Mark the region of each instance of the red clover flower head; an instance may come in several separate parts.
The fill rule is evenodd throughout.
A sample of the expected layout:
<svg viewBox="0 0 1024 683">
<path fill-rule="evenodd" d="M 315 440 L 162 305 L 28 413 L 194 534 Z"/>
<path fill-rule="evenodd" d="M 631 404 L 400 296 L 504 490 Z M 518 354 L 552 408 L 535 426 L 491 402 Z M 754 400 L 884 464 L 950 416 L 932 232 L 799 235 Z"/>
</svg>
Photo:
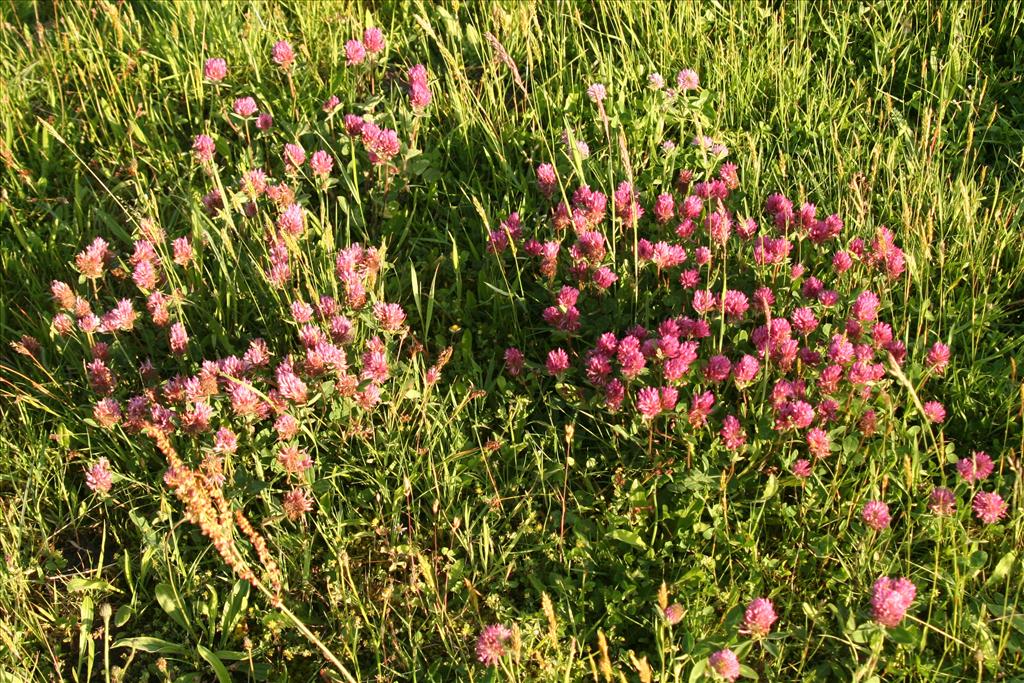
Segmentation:
<svg viewBox="0 0 1024 683">
<path fill-rule="evenodd" d="M 897 627 L 902 621 L 908 608 L 916 596 L 916 588 L 912 582 L 905 578 L 892 579 L 882 576 L 875 582 L 871 601 L 872 609 L 872 618 L 881 625 L 891 628 Z"/>
<path fill-rule="evenodd" d="M 873 500 L 867 502 L 862 509 L 861 515 L 865 523 L 872 529 L 876 531 L 880 531 L 888 527 L 891 519 L 887 504 L 882 501 Z"/>
<path fill-rule="evenodd" d="M 290 43 L 284 40 L 281 40 L 273 45 L 271 52 L 273 61 L 283 69 L 288 71 L 295 59 L 295 54 L 293 48 Z"/>
<path fill-rule="evenodd" d="M 226 61 L 222 58 L 211 58 L 206 60 L 204 67 L 204 75 L 206 79 L 212 82 L 221 82 L 227 75 L 228 70 Z"/>
<path fill-rule="evenodd" d="M 932 490 L 929 499 L 929 510 L 934 514 L 938 516 L 949 516 L 955 513 L 956 505 L 955 496 L 952 491 L 947 488 L 941 487 L 937 487 Z"/>
<path fill-rule="evenodd" d="M 985 524 L 994 524 L 1007 515 L 1008 505 L 998 493 L 979 491 L 975 496 L 973 500 L 972 507 L 976 517 Z"/>
<path fill-rule="evenodd" d="M 677 73 L 676 79 L 677 87 L 683 91 L 696 90 L 699 86 L 699 78 L 697 73 L 691 69 L 683 69 Z"/>
<path fill-rule="evenodd" d="M 385 41 L 383 33 L 381 29 L 376 27 L 371 27 L 364 30 L 363 43 L 366 51 L 371 54 L 375 54 L 384 50 L 385 46 Z"/>
<path fill-rule="evenodd" d="M 112 486 L 112 473 L 107 458 L 101 456 L 93 466 L 86 471 L 86 484 L 91 491 L 103 495 L 108 493 Z"/>
<path fill-rule="evenodd" d="M 740 675 L 740 667 L 738 659 L 735 653 L 731 650 L 727 648 L 715 652 L 708 658 L 708 667 L 718 679 L 731 682 L 736 681 Z"/>
<path fill-rule="evenodd" d="M 986 453 L 982 451 L 976 451 L 968 458 L 962 458 L 957 462 L 956 467 L 958 472 L 965 482 L 970 484 L 987 479 L 994 470 L 994 464 L 991 457 Z"/>
<path fill-rule="evenodd" d="M 233 111 L 239 116 L 248 118 L 257 112 L 258 107 L 253 97 L 248 97 L 237 98 L 233 104 Z"/>
<path fill-rule="evenodd" d="M 345 46 L 346 60 L 346 64 L 350 66 L 360 64 L 365 60 L 367 52 L 362 42 L 355 39 L 353 39 L 346 42 Z"/>
<path fill-rule="evenodd" d="M 772 626 L 778 618 L 771 600 L 759 597 L 750 602 L 746 608 L 744 616 L 743 631 L 755 637 L 765 637 L 771 630 Z"/>
<path fill-rule="evenodd" d="M 476 645 L 476 652 L 478 660 L 486 666 L 492 667 L 497 665 L 506 653 L 506 642 L 511 638 L 512 634 L 508 628 L 501 624 L 495 624 L 485 627 L 478 638 Z"/>
</svg>

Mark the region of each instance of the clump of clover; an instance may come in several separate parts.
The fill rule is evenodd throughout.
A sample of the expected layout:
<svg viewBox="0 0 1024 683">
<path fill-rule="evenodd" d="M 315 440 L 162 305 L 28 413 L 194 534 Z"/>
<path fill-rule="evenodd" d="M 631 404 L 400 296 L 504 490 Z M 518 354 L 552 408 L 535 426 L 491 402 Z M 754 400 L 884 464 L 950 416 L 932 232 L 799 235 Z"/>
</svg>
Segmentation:
<svg viewBox="0 0 1024 683">
<path fill-rule="evenodd" d="M 246 94 L 246 83 L 231 84 L 227 62 L 213 57 L 203 65 L 204 78 L 225 110 L 212 114 L 191 145 L 202 208 L 191 222 L 165 226 L 150 218 L 138 219 L 131 247 L 110 236 L 97 236 L 73 259 L 78 283 L 55 279 L 50 287 L 57 311 L 51 324 L 60 355 L 78 365 L 91 396 L 89 425 L 108 431 L 151 436 L 169 461 L 164 481 L 181 498 L 187 513 L 241 576 L 254 579 L 232 540 L 236 534 L 250 537 L 276 593 L 281 579 L 260 538 L 224 493 L 231 472 L 251 461 L 243 452 L 261 462 L 250 474 L 276 489 L 282 514 L 297 523 L 314 508 L 313 484 L 324 473 L 313 457 L 317 426 L 326 420 L 365 434 L 374 428 L 371 415 L 400 379 L 434 385 L 447 355 L 421 374 L 414 356 L 423 350 L 410 334 L 403 307 L 384 298 L 385 249 L 356 243 L 335 247 L 335 228 L 323 208 L 339 194 L 386 190 L 402 171 L 404 144 L 398 132 L 379 123 L 384 115 L 417 126 L 431 100 L 427 72 L 420 64 L 409 70 L 407 93 L 386 104 L 394 110 L 371 117 L 342 113 L 339 97 L 330 96 L 311 124 L 297 120 L 284 125 L 256 102 L 288 101 L 284 84 L 259 96 Z M 348 53 L 348 68 L 356 69 L 354 91 L 361 93 L 386 66 L 383 34 L 372 28 Z M 98 459 L 87 472 L 86 482 L 95 492 L 110 493 L 119 464 L 114 454 Z M 287 41 L 279 41 L 269 52 L 290 88 L 297 57 Z M 348 185 L 336 182 L 340 172 L 361 180 Z M 330 131 L 336 114 L 344 123 L 336 136 Z"/>
<path fill-rule="evenodd" d="M 883 416 L 892 415 L 890 389 L 908 356 L 907 347 L 886 316 L 898 315 L 893 304 L 906 276 L 906 259 L 892 231 L 883 226 L 867 239 L 846 236 L 842 218 L 777 193 L 753 203 L 742 193 L 741 168 L 728 160 L 729 148 L 707 136 L 697 136 L 687 146 L 661 145 L 664 156 L 653 169 L 620 168 L 618 180 L 604 192 L 590 183 L 609 182 L 607 168 L 588 168 L 589 147 L 571 131 L 566 131 L 562 164 L 542 163 L 535 168 L 537 190 L 547 215 L 509 215 L 487 238 L 487 245 L 508 280 L 520 269 L 537 304 L 529 346 L 513 345 L 505 350 L 505 372 L 525 385 L 550 376 L 564 395 L 587 410 L 600 409 L 648 433 L 741 453 L 777 444 L 799 444 L 799 458 L 792 448 L 778 449 L 795 475 L 807 477 L 815 462 L 836 450 L 835 437 L 852 434 L 862 441 L 881 433 Z M 942 374 L 949 362 L 949 347 L 936 342 L 926 354 L 924 375 Z M 927 401 L 917 411 L 932 423 L 942 424 L 946 413 L 940 402 Z M 604 86 L 587 89 L 606 125 Z M 664 94 L 666 98 L 684 98 L 695 86 Z M 743 210 L 752 203 L 763 208 L 751 215 Z"/>
</svg>

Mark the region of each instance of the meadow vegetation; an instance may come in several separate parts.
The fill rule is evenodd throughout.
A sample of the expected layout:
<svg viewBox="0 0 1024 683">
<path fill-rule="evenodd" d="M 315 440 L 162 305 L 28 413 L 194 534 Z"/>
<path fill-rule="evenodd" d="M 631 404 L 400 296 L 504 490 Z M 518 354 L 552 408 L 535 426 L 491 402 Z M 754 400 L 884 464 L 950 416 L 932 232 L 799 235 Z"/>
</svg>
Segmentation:
<svg viewBox="0 0 1024 683">
<path fill-rule="evenodd" d="M 0 7 L 0 187 L 0 681 L 560 680 L 1012 681 L 1024 676 L 1024 483 L 1024 257 L 1020 219 L 1024 182 L 1024 9 L 1019 2 L 740 3 L 386 2 L 96 3 L 7 2 Z"/>
</svg>

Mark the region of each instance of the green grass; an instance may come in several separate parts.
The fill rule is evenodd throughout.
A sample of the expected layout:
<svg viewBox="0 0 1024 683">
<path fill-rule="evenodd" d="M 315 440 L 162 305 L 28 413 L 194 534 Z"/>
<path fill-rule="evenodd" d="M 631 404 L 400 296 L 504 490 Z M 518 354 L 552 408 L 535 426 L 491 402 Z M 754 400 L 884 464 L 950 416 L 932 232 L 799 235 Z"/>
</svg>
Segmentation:
<svg viewBox="0 0 1024 683">
<path fill-rule="evenodd" d="M 225 125 L 208 123 L 222 102 L 201 79 L 202 60 L 223 55 L 231 66 L 231 93 L 248 88 L 270 104 L 281 133 L 333 148 L 340 156 L 336 185 L 324 193 L 307 192 L 312 223 L 321 237 L 306 243 L 303 287 L 331 282 L 335 248 L 355 241 L 386 246 L 387 270 L 372 295 L 403 303 L 412 328 L 431 355 L 451 345 L 443 380 L 431 393 L 415 383 L 428 362 L 421 357 L 404 362 L 393 392 L 373 417 L 313 412 L 306 426 L 317 463 L 316 510 L 303 525 L 288 523 L 262 470 L 273 439 L 259 431 L 236 462 L 238 500 L 266 537 L 286 577 L 285 605 L 359 680 L 603 680 L 599 637 L 606 637 L 614 676 L 635 680 L 646 656 L 658 680 L 687 680 L 711 651 L 732 644 L 748 671 L 768 680 L 1020 680 L 1024 676 L 1024 7 L 1020 3 L 30 3 L 2 1 L 0 27 L 0 680 L 313 680 L 341 676 L 291 620 L 231 573 L 161 481 L 164 460 L 142 436 L 108 433 L 87 422 L 94 398 L 82 379 L 83 352 L 51 340 L 51 279 L 74 280 L 68 262 L 98 234 L 125 251 L 141 218 L 153 216 L 174 235 L 192 234 L 204 268 L 190 272 L 177 285 L 208 306 L 185 302 L 192 341 L 212 358 L 243 351 L 250 336 L 286 345 L 291 333 L 279 324 L 288 301 L 262 281 L 260 234 L 210 219 L 196 207 L 210 186 L 189 156 L 192 135 L 219 125 L 219 151 L 231 169 L 251 164 L 250 151 L 228 145 Z M 725 141 L 740 167 L 751 213 L 776 190 L 844 216 L 849 237 L 890 225 L 908 255 L 908 275 L 887 303 L 897 333 L 919 357 L 924 344 L 941 338 L 955 350 L 951 370 L 928 389 L 951 413 L 939 439 L 894 408 L 894 433 L 864 452 L 844 450 L 839 474 L 804 488 L 766 473 L 773 461 L 738 463 L 738 476 L 724 477 L 720 451 L 687 451 L 684 442 L 662 441 L 653 460 L 647 434 L 617 429 L 544 383 L 517 386 L 501 374 L 501 349 L 541 342 L 537 319 L 545 304 L 525 272 L 499 268 L 484 248 L 487 231 L 518 209 L 529 226 L 541 223 L 532 167 L 556 156 L 562 130 L 572 126 L 592 144 L 586 179 L 609 194 L 624 174 L 617 140 L 607 143 L 584 88 L 597 80 L 608 85 L 613 134 L 622 133 L 638 175 L 665 184 L 672 169 L 660 167 L 658 146 L 667 137 L 686 144 L 696 128 Z M 421 152 L 391 193 L 369 192 L 348 164 L 338 121 L 325 123 L 320 103 L 334 92 L 345 110 L 374 111 Z M 947 520 L 924 519 L 930 484 L 954 476 L 946 458 L 986 449 L 997 460 L 996 483 L 1012 513 L 999 527 L 980 529 L 961 494 L 959 515 Z M 912 622 L 884 640 L 867 622 L 872 581 L 880 574 L 912 576 L 919 589 Z M 377 24 L 385 30 L 394 77 L 377 82 L 372 96 L 344 65 L 344 41 Z M 702 99 L 686 116 L 662 115 L 642 93 L 649 72 L 696 68 Z M 519 650 L 495 671 L 475 663 L 474 639 L 484 624 L 516 624 Z M 743 606 L 756 595 L 771 596 L 780 615 L 777 638 L 758 644 L 735 637 Z M 430 69 L 434 102 L 419 119 L 390 105 L 400 100 L 404 66 L 422 62 Z M 859 504 L 887 489 L 890 506 L 906 512 L 894 529 L 869 541 L 857 519 Z M 103 454 L 119 474 L 112 497 L 96 497 L 84 485 L 83 467 Z M 286 36 L 298 49 L 294 96 L 269 59 L 269 46 Z M 662 581 L 687 614 L 670 630 L 656 613 Z M 44 342 L 42 368 L 7 344 L 31 334 Z M 508 53 L 524 87 L 489 42 L 490 32 Z M 545 617 L 541 595 L 549 595 L 555 620 Z"/>
</svg>

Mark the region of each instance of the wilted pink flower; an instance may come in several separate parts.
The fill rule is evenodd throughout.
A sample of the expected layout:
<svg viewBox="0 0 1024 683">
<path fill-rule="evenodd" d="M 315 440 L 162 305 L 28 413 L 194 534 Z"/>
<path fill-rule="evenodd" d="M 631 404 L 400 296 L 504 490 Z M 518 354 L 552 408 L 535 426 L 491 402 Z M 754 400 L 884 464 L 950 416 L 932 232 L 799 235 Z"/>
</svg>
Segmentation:
<svg viewBox="0 0 1024 683">
<path fill-rule="evenodd" d="M 180 266 L 184 267 L 188 267 L 193 257 L 193 251 L 191 243 L 187 237 L 181 237 L 176 239 L 172 242 L 173 256 L 174 262 Z"/>
<path fill-rule="evenodd" d="M 182 355 L 187 351 L 188 341 L 187 331 L 182 323 L 178 322 L 171 326 L 169 335 L 170 341 L 171 352 L 177 355 Z"/>
<path fill-rule="evenodd" d="M 881 625 L 891 628 L 897 627 L 903 619 L 908 608 L 916 596 L 916 588 L 912 582 L 904 578 L 891 579 L 883 576 L 875 582 L 871 601 L 872 609 L 872 618 Z"/>
<path fill-rule="evenodd" d="M 808 430 L 807 437 L 807 442 L 809 450 L 814 457 L 819 458 L 823 458 L 830 455 L 830 439 L 828 434 L 821 428 L 815 427 Z"/>
<path fill-rule="evenodd" d="M 74 319 L 66 313 L 60 313 L 55 315 L 52 322 L 54 330 L 61 336 L 69 336 L 74 330 Z"/>
<path fill-rule="evenodd" d="M 323 150 L 318 150 L 312 154 L 309 162 L 310 167 L 314 174 L 324 177 L 330 174 L 333 167 L 333 159 L 329 153 Z"/>
<path fill-rule="evenodd" d="M 272 115 L 266 112 L 261 112 L 257 118 L 256 127 L 261 131 L 268 131 L 273 125 L 273 119 Z"/>
<path fill-rule="evenodd" d="M 678 603 L 674 603 L 667 606 L 664 610 L 664 618 L 669 625 L 674 625 L 679 623 L 683 618 L 685 611 L 682 605 Z"/>
<path fill-rule="evenodd" d="M 525 359 L 521 351 L 514 347 L 510 347 L 505 350 L 504 355 L 505 368 L 509 375 L 513 376 L 517 376 L 521 374 L 524 364 Z"/>
<path fill-rule="evenodd" d="M 107 458 L 101 456 L 93 466 L 86 471 L 86 485 L 94 492 L 102 495 L 108 493 L 112 486 L 112 473 Z"/>
<path fill-rule="evenodd" d="M 729 648 L 714 652 L 708 659 L 708 666 L 711 671 L 723 680 L 731 682 L 737 680 L 740 674 L 740 667 L 737 656 Z"/>
<path fill-rule="evenodd" d="M 88 247 L 77 255 L 75 260 L 76 266 L 80 273 L 85 277 L 89 279 L 97 279 L 103 276 L 104 267 L 109 255 L 107 242 L 98 236 Z"/>
<path fill-rule="evenodd" d="M 676 78 L 677 87 L 683 91 L 694 90 L 699 87 L 699 78 L 697 73 L 691 69 L 685 69 L 678 72 Z"/>
<path fill-rule="evenodd" d="M 296 487 L 285 494 L 282 502 L 282 506 L 286 516 L 292 521 L 298 521 L 302 519 L 304 515 L 313 509 L 313 500 L 309 493 L 304 488 Z"/>
<path fill-rule="evenodd" d="M 486 666 L 496 666 L 506 654 L 505 643 L 511 638 L 512 634 L 508 628 L 501 624 L 494 624 L 484 628 L 477 640 L 476 651 L 478 660 Z"/>
<path fill-rule="evenodd" d="M 300 427 L 298 420 L 292 415 L 286 413 L 279 416 L 274 423 L 274 427 L 279 441 L 286 441 L 292 439 L 297 435 Z"/>
<path fill-rule="evenodd" d="M 206 60 L 204 67 L 204 75 L 206 79 L 212 82 L 218 82 L 223 80 L 227 75 L 227 64 L 225 60 L 221 58 L 211 58 Z"/>
<path fill-rule="evenodd" d="M 258 107 L 253 97 L 244 97 L 242 98 L 237 98 L 233 104 L 233 111 L 238 115 L 244 117 L 249 117 L 256 113 L 258 109 Z"/>
<path fill-rule="evenodd" d="M 879 531 L 888 527 L 891 519 L 887 504 L 882 501 L 874 500 L 867 502 L 862 509 L 861 515 L 865 523 L 874 530 Z"/>
<path fill-rule="evenodd" d="M 97 422 L 104 428 L 111 428 L 121 421 L 122 414 L 120 405 L 115 399 L 109 398 L 104 398 L 97 402 L 94 408 L 93 415 Z"/>
<path fill-rule="evenodd" d="M 308 454 L 304 450 L 292 445 L 281 447 L 278 456 L 278 461 L 288 474 L 301 475 L 312 466 L 312 461 Z"/>
<path fill-rule="evenodd" d="M 968 458 L 963 458 L 958 461 L 956 466 L 959 474 L 967 483 L 972 483 L 985 480 L 994 471 L 994 464 L 990 456 L 986 453 L 982 451 L 976 451 Z"/>
<path fill-rule="evenodd" d="M 998 493 L 979 491 L 975 496 L 972 505 L 973 511 L 978 519 L 986 524 L 994 524 L 1007 515 L 1008 505 Z"/>
<path fill-rule="evenodd" d="M 376 27 L 371 27 L 364 30 L 363 43 L 366 51 L 371 54 L 375 54 L 382 51 L 385 46 L 385 41 L 383 33 L 381 29 Z"/>
<path fill-rule="evenodd" d="M 955 497 L 952 491 L 947 488 L 941 487 L 936 487 L 931 491 L 929 502 L 929 508 L 932 513 L 938 516 L 948 516 L 954 514 L 955 510 Z"/>
<path fill-rule="evenodd" d="M 950 347 L 940 342 L 936 342 L 930 349 L 927 355 L 927 363 L 929 367 L 939 374 L 943 373 L 947 367 L 950 361 Z"/>
<path fill-rule="evenodd" d="M 923 406 L 923 410 L 925 415 L 931 422 L 940 423 L 944 421 L 946 417 L 946 411 L 942 404 L 936 401 L 928 401 Z"/>
<path fill-rule="evenodd" d="M 559 348 L 549 352 L 546 363 L 546 368 L 549 374 L 553 376 L 557 376 L 567 371 L 570 365 L 570 361 L 567 353 L 563 349 Z"/>
<path fill-rule="evenodd" d="M 281 40 L 273 45 L 271 52 L 273 61 L 285 70 L 289 69 L 295 59 L 295 54 L 291 44 L 284 40 Z"/>
<path fill-rule="evenodd" d="M 750 602 L 746 608 L 744 616 L 743 631 L 755 637 L 764 637 L 769 633 L 773 624 L 778 618 L 771 600 L 759 597 Z"/>
<path fill-rule="evenodd" d="M 373 311 L 377 320 L 385 332 L 397 332 L 401 330 L 406 320 L 406 314 L 400 305 L 393 303 L 387 303 L 379 302 L 373 305 Z"/>
<path fill-rule="evenodd" d="M 362 42 L 355 39 L 345 42 L 346 64 L 350 66 L 360 64 L 365 60 L 366 54 L 366 50 Z"/>
</svg>

